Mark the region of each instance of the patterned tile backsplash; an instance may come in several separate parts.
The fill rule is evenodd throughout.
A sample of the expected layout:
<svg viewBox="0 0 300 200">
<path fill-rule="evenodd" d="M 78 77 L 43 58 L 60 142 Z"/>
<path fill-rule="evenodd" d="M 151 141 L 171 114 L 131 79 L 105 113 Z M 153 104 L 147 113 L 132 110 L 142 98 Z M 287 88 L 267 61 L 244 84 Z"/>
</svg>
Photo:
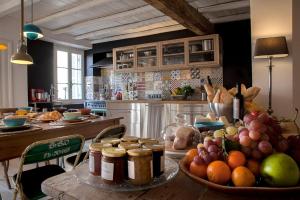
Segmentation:
<svg viewBox="0 0 300 200">
<path fill-rule="evenodd" d="M 133 99 L 137 98 L 142 99 L 150 97 L 149 95 L 156 97 L 169 98 L 170 94 L 169 90 L 173 90 L 179 87 L 189 85 L 193 88 L 199 87 L 207 82 L 207 76 L 210 76 L 211 80 L 214 85 L 223 85 L 223 70 L 221 66 L 217 68 L 193 68 L 189 70 L 179 70 L 156 72 L 123 73 L 117 72 L 112 72 L 111 70 L 103 69 L 105 71 L 100 73 L 106 76 L 96 77 L 86 77 L 86 99 L 98 99 L 101 93 L 101 89 L 108 85 L 113 93 L 117 92 L 121 92 L 123 96 L 129 99 Z"/>
</svg>

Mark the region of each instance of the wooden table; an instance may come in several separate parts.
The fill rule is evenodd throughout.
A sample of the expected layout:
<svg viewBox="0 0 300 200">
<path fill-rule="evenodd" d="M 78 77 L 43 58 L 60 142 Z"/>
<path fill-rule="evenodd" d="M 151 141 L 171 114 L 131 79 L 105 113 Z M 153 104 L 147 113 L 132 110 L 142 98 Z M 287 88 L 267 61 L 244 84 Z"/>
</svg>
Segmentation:
<svg viewBox="0 0 300 200">
<path fill-rule="evenodd" d="M 115 118 L 101 117 L 90 121 L 92 122 L 71 125 L 67 126 L 50 126 L 49 123 L 42 123 L 36 124 L 43 129 L 35 130 L 30 130 L 20 131 L 13 133 L 0 133 L 0 160 L 4 167 L 4 171 L 8 171 L 8 160 L 20 157 L 22 153 L 26 147 L 34 142 L 46 139 L 49 139 L 64 136 L 78 134 L 83 135 L 87 139 L 91 139 L 95 137 L 100 131 L 109 126 L 114 125 L 120 124 L 120 118 Z M 8 181 L 8 185 L 10 188 L 9 183 Z M 5 178 L 8 180 L 8 177 Z"/>
<path fill-rule="evenodd" d="M 257 196 L 256 194 L 250 195 L 236 195 L 217 192 L 206 187 L 198 184 L 180 172 L 174 180 L 167 184 L 150 190 L 134 192 L 110 192 L 95 188 L 86 184 L 79 183 L 73 172 L 68 172 L 48 179 L 42 183 L 42 191 L 49 196 L 53 197 L 54 199 L 67 200 L 88 200 L 92 199 L 103 200 L 120 200 L 118 199 L 127 200 L 139 199 L 144 200 L 218 200 L 258 200 L 267 199 L 269 200 L 274 199 L 279 200 L 286 199 L 284 200 L 300 199 L 294 194 L 289 196 L 273 195 Z"/>
</svg>

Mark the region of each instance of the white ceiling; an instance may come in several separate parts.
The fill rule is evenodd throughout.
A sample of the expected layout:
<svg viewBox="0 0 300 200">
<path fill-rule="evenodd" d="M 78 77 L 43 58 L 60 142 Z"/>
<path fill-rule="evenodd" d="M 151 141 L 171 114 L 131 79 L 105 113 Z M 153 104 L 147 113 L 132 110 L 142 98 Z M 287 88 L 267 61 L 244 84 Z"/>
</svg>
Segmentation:
<svg viewBox="0 0 300 200">
<path fill-rule="evenodd" d="M 38 25 L 52 34 L 56 35 L 65 34 L 70 35 L 77 40 L 87 39 L 92 43 L 103 42 L 136 37 L 184 29 L 184 27 L 146 3 L 142 0 L 34 0 L 34 23 Z M 218 23 L 246 19 L 250 18 L 249 0 L 188 0 L 189 4 L 194 7 L 213 23 Z M 20 0 L 0 0 L 0 17 L 7 16 L 16 18 L 19 14 Z M 32 0 L 25 0 L 26 10 L 25 8 L 26 21 L 30 21 L 31 13 L 29 4 Z"/>
</svg>

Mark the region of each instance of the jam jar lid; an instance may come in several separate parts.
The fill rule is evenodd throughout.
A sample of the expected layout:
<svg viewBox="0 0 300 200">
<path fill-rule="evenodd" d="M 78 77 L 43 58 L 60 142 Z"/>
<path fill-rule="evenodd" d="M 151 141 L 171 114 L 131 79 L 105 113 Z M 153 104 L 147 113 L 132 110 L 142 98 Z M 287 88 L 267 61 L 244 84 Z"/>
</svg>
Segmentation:
<svg viewBox="0 0 300 200">
<path fill-rule="evenodd" d="M 149 149 L 151 149 L 153 151 L 163 151 L 165 148 L 165 146 L 161 144 L 146 144 L 142 146 Z"/>
<path fill-rule="evenodd" d="M 118 138 L 105 138 L 101 140 L 101 143 L 109 143 L 113 145 L 119 144 L 121 140 Z"/>
<path fill-rule="evenodd" d="M 103 148 L 112 147 L 112 144 L 108 143 L 92 143 L 91 145 L 90 143 L 89 149 L 92 151 L 99 151 L 99 153 L 102 149 Z"/>
<path fill-rule="evenodd" d="M 157 144 L 160 142 L 158 140 L 151 138 L 142 138 L 141 140 L 140 138 L 138 142 L 141 144 Z"/>
<path fill-rule="evenodd" d="M 122 157 L 126 155 L 126 150 L 124 149 L 113 147 L 109 147 L 107 148 L 103 148 L 102 151 L 102 155 L 109 157 Z"/>
<path fill-rule="evenodd" d="M 128 155 L 130 156 L 134 156 L 138 157 L 141 156 L 145 156 L 152 155 L 152 150 L 150 149 L 145 148 L 141 148 L 139 149 L 132 149 L 127 151 Z"/>
<path fill-rule="evenodd" d="M 138 142 L 139 138 L 134 136 L 126 136 L 128 135 L 124 136 L 121 138 L 121 141 L 126 142 Z"/>
<path fill-rule="evenodd" d="M 117 146 L 120 148 L 126 149 L 127 150 L 140 148 L 142 146 L 138 143 L 126 142 L 122 142 Z"/>
</svg>

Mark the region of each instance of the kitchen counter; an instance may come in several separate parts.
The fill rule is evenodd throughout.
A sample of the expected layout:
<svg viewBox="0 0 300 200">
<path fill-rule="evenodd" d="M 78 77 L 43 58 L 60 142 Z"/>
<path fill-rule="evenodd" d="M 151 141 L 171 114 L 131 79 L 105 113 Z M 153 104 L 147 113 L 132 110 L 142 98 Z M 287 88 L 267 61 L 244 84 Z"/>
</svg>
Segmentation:
<svg viewBox="0 0 300 200">
<path fill-rule="evenodd" d="M 205 104 L 209 103 L 207 101 L 193 100 L 158 100 L 150 99 L 147 99 L 143 100 L 108 100 L 105 102 L 110 103 L 142 103 L 159 104 Z"/>
</svg>

